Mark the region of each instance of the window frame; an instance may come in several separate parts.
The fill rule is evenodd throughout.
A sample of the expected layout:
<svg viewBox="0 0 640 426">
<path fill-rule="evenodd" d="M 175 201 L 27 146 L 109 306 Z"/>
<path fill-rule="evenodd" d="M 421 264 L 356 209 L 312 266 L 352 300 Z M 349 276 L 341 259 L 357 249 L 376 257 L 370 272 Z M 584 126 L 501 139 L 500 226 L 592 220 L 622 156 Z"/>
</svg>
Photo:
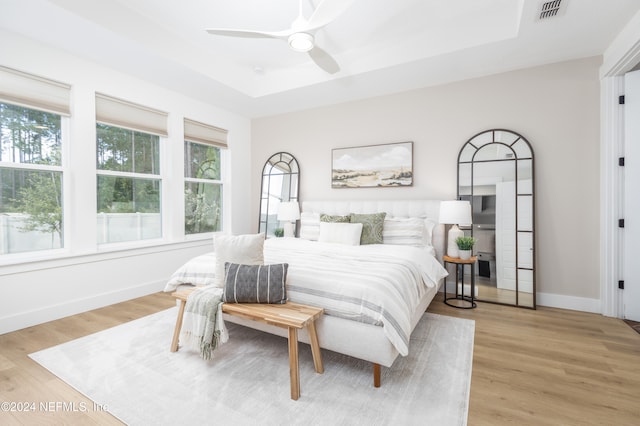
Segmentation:
<svg viewBox="0 0 640 426">
<path fill-rule="evenodd" d="M 181 147 L 182 169 L 182 216 L 182 221 L 181 226 L 183 235 L 185 240 L 194 240 L 208 238 L 215 234 L 224 232 L 227 226 L 227 219 L 229 211 L 228 206 L 230 202 L 228 191 L 230 180 L 227 174 L 229 158 L 227 138 L 228 140 L 228 130 L 185 117 L 183 117 L 183 142 Z M 219 231 L 191 234 L 186 234 L 185 195 L 185 186 L 187 181 L 199 178 L 186 178 L 185 161 L 184 155 L 186 142 L 202 145 L 215 147 L 219 149 L 220 157 L 220 178 L 219 183 L 221 190 L 221 198 L 222 204 L 221 208 L 220 229 Z M 211 183 L 216 180 L 204 179 L 205 183 Z"/>
<path fill-rule="evenodd" d="M 165 221 L 167 212 L 163 200 L 164 187 L 168 173 L 165 160 L 167 156 L 166 146 L 169 138 L 168 129 L 168 112 L 96 91 L 94 95 L 95 105 L 95 121 L 94 125 L 95 133 L 94 160 L 96 181 L 95 190 L 95 206 L 96 222 L 95 244 L 98 250 L 114 250 L 141 247 L 166 241 L 166 230 Z M 151 238 L 99 243 L 98 234 L 98 184 L 99 176 L 115 176 L 133 179 L 155 180 L 159 182 L 158 194 L 159 198 L 160 236 L 156 238 Z M 155 173 L 123 172 L 98 168 L 98 125 L 103 125 L 151 135 L 158 137 L 158 148 L 157 146 L 159 174 Z"/>
<path fill-rule="evenodd" d="M 96 235 L 95 244 L 98 250 L 110 250 L 125 249 L 135 247 L 142 247 L 150 244 L 154 244 L 165 239 L 165 233 L 163 224 L 165 216 L 165 209 L 163 201 L 163 195 L 164 170 L 162 158 L 163 156 L 163 142 L 165 138 L 159 135 L 140 130 L 131 129 L 113 124 L 96 121 L 96 137 L 95 158 L 96 164 L 95 168 L 96 176 L 96 206 L 95 210 L 96 218 Z M 100 230 L 98 224 L 99 213 L 97 204 L 98 200 L 98 182 L 100 176 L 119 177 L 135 180 L 146 180 L 157 181 L 159 185 L 158 198 L 159 196 L 159 206 L 158 213 L 160 217 L 160 236 L 153 238 L 146 238 L 127 240 L 126 241 L 100 242 L 98 236 Z M 108 126 L 146 134 L 158 137 L 158 166 L 161 173 L 146 173 L 122 171 L 103 169 L 98 168 L 98 163 L 97 128 L 99 124 Z"/>
<path fill-rule="evenodd" d="M 207 238 L 217 233 L 223 232 L 224 228 L 225 208 L 225 187 L 224 180 L 226 164 L 226 148 L 217 144 L 209 143 L 202 141 L 196 141 L 185 136 L 182 148 L 184 154 L 186 144 L 188 143 L 217 148 L 219 153 L 220 173 L 219 179 L 194 178 L 185 176 L 187 171 L 185 167 L 185 161 L 182 162 L 182 169 L 183 183 L 182 187 L 183 201 L 183 206 L 186 206 L 186 198 L 185 189 L 186 183 L 202 183 L 206 185 L 217 185 L 220 189 L 221 210 L 220 217 L 220 226 L 218 231 L 210 231 L 195 233 L 186 233 L 186 223 L 187 217 L 185 213 L 185 208 L 182 209 L 182 229 L 187 240 L 196 239 Z"/>
<path fill-rule="evenodd" d="M 102 94 L 93 87 L 78 86 L 71 90 L 72 86 L 54 81 L 56 88 L 52 92 L 53 101 L 40 108 L 25 101 L 16 102 L 0 96 L 0 101 L 60 116 L 60 145 L 61 159 L 59 165 L 33 164 L 2 162 L 0 166 L 10 168 L 61 173 L 63 218 L 62 247 L 58 248 L 6 254 L 0 255 L 0 277 L 13 274 L 90 263 L 99 260 L 118 259 L 143 254 L 161 252 L 175 248 L 201 248 L 209 245 L 213 234 L 227 232 L 233 219 L 230 213 L 231 205 L 231 153 L 227 144 L 228 130 L 188 120 L 204 133 L 195 134 L 196 140 L 186 137 L 181 125 L 185 119 L 180 110 L 176 111 L 172 108 L 165 112 L 143 106 L 145 117 L 162 115 L 160 123 L 166 126 L 162 135 L 135 127 L 135 123 L 120 126 L 116 123 L 100 120 L 90 102 L 100 96 L 108 101 L 128 102 Z M 98 244 L 97 225 L 97 180 L 100 175 L 120 176 L 120 172 L 128 178 L 159 181 L 159 206 L 161 237 L 157 238 Z M 150 174 L 98 169 L 97 156 L 97 123 L 158 135 L 159 173 Z M 220 215 L 219 230 L 189 234 L 185 234 L 185 186 L 187 181 L 216 185 L 220 188 Z M 197 144 L 211 145 L 219 148 L 220 160 L 220 179 L 184 178 L 184 144 L 185 140 Z M 49 83 L 49 79 L 22 73 L 44 84 Z M 150 105 L 159 104 L 145 95 Z M 131 102 L 127 103 L 134 107 L 142 105 Z M 0 75 L 4 71 L 0 65 Z M 169 203 L 163 200 L 176 200 Z"/>
<path fill-rule="evenodd" d="M 17 106 L 60 116 L 60 150 L 61 160 L 59 165 L 24 163 L 17 163 L 5 161 L 0 161 L 0 169 L 13 169 L 31 171 L 48 171 L 60 173 L 62 186 L 61 190 L 62 228 L 60 247 L 45 249 L 37 249 L 28 251 L 0 253 L 0 265 L 35 261 L 63 255 L 70 252 L 70 218 L 68 212 L 71 200 L 70 201 L 69 164 L 70 116 L 62 111 L 51 108 L 44 108 L 25 102 L 16 102 L 0 98 L 1 103 Z"/>
</svg>

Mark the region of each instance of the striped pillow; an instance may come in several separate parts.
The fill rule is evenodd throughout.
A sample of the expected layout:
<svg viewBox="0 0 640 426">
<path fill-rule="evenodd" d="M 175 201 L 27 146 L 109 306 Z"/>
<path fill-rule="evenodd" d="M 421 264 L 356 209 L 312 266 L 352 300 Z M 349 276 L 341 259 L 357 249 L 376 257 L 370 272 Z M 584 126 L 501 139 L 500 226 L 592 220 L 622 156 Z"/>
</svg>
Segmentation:
<svg viewBox="0 0 640 426">
<path fill-rule="evenodd" d="M 263 265 L 250 265 L 238 264 L 225 262 L 225 281 L 223 297 L 223 302 L 230 303 L 253 303 L 282 304 L 286 303 L 286 288 L 285 286 L 288 267 L 287 263 Z"/>
<path fill-rule="evenodd" d="M 302 212 L 300 219 L 300 238 L 313 241 L 317 241 L 319 236 L 320 228 L 320 213 Z"/>
<path fill-rule="evenodd" d="M 426 236 L 427 230 L 425 224 L 425 219 L 415 217 L 409 218 L 403 218 L 391 217 L 385 219 L 382 234 L 384 244 L 408 245 L 419 246 L 430 245 L 431 238 Z"/>
</svg>

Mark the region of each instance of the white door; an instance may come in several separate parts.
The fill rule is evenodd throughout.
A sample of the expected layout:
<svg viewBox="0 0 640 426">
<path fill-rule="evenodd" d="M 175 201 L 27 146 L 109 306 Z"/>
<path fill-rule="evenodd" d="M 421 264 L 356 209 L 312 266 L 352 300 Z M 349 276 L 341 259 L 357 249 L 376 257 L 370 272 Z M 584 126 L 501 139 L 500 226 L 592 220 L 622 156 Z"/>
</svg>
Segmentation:
<svg viewBox="0 0 640 426">
<path fill-rule="evenodd" d="M 516 208 L 515 181 L 496 182 L 496 209 L 495 230 L 496 252 L 496 274 L 497 286 L 499 289 L 516 290 L 516 235 L 515 231 L 516 225 Z"/>
<path fill-rule="evenodd" d="M 625 74 L 625 154 L 624 179 L 625 183 L 624 198 L 624 219 L 625 219 L 623 260 L 624 264 L 623 277 L 624 281 L 623 300 L 623 318 L 640 322 L 640 268 L 638 264 L 640 257 L 640 157 L 640 70 Z"/>
</svg>

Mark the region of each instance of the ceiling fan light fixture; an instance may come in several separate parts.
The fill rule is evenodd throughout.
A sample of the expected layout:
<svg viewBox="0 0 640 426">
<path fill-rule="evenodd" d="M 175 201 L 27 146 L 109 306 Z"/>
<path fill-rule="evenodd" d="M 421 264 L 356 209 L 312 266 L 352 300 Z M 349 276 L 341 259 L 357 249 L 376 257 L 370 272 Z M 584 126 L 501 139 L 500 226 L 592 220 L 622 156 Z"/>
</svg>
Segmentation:
<svg viewBox="0 0 640 426">
<path fill-rule="evenodd" d="M 290 35 L 288 39 L 288 43 L 291 49 L 298 52 L 306 52 L 310 50 L 314 47 L 314 38 L 311 34 L 300 32 Z"/>
</svg>

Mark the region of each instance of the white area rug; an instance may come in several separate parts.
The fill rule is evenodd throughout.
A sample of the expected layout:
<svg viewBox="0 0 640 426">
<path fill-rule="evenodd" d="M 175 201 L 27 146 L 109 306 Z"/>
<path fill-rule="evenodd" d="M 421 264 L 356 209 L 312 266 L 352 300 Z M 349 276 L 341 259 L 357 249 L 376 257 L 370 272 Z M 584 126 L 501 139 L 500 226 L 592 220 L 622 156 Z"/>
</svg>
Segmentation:
<svg viewBox="0 0 640 426">
<path fill-rule="evenodd" d="M 202 361 L 197 352 L 184 348 L 175 353 L 169 351 L 177 310 L 174 308 L 35 353 L 29 356 L 128 425 L 201 425 L 205 424 L 316 425 L 465 425 L 467 418 L 475 325 L 473 321 L 426 313 L 412 335 L 409 357 L 398 357 L 391 368 L 382 367 L 382 387 L 373 388 L 371 364 L 323 349 L 324 374 L 315 373 L 309 345 L 300 343 L 300 400 L 290 400 L 289 365 L 286 339 L 229 323 L 230 340 L 216 351 L 211 361 Z"/>
</svg>

